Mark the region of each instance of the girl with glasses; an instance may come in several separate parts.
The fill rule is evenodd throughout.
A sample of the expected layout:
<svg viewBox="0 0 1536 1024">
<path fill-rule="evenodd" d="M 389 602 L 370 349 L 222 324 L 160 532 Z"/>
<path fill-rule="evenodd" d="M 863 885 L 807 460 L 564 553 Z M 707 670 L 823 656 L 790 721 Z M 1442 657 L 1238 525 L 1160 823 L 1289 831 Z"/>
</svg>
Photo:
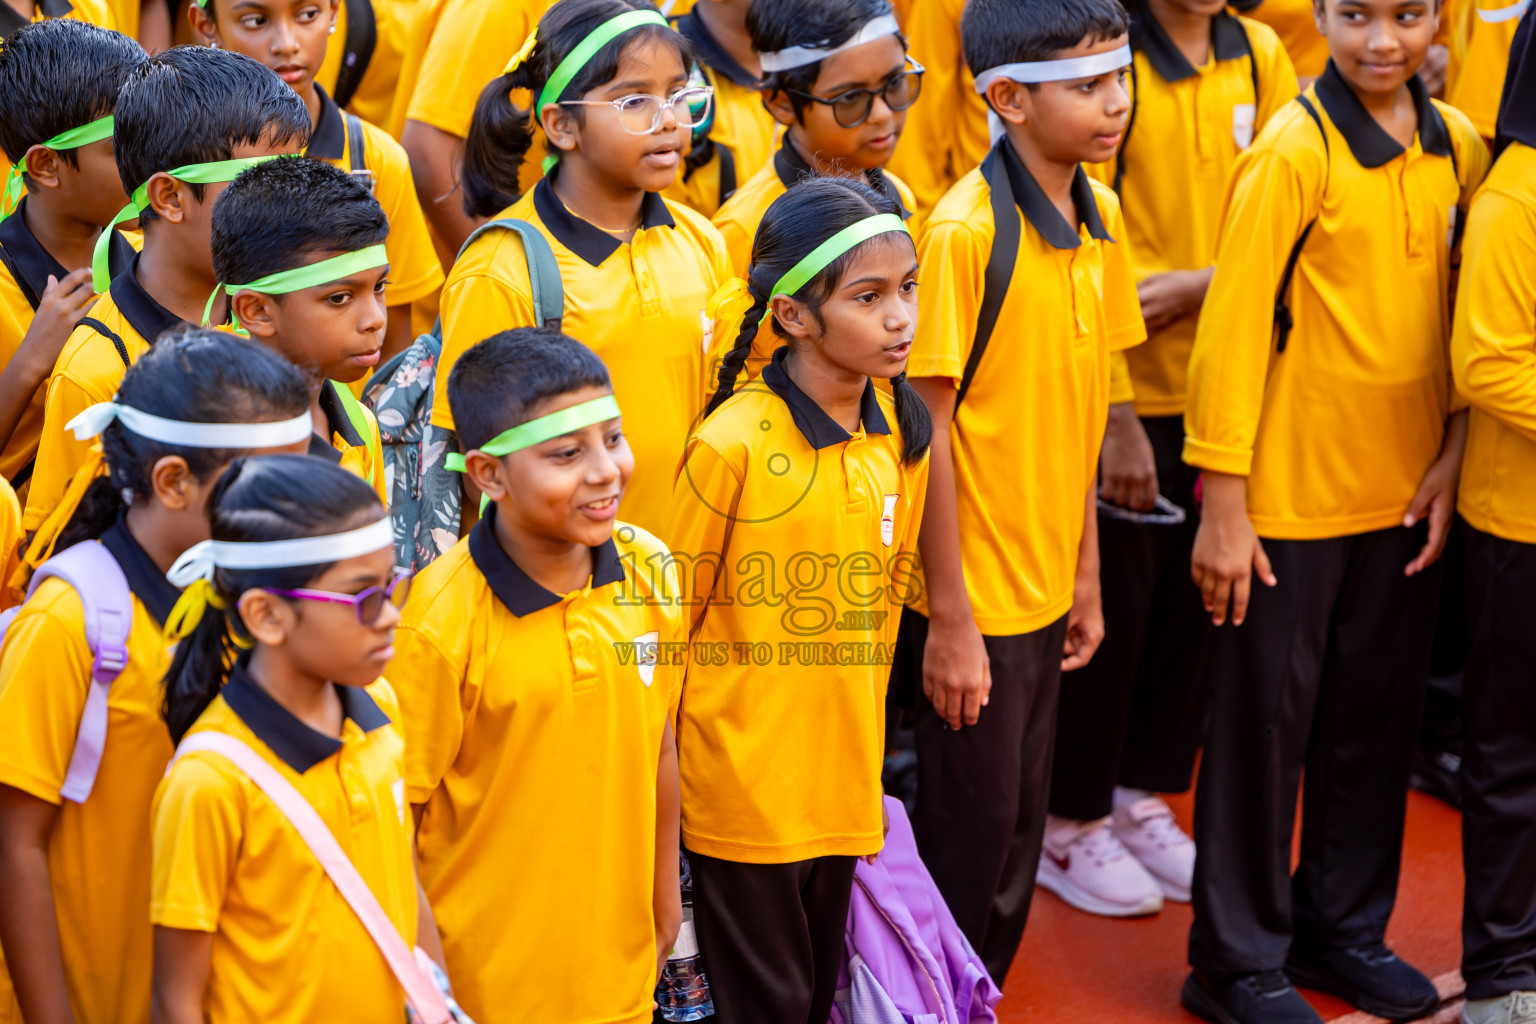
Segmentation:
<svg viewBox="0 0 1536 1024">
<path fill-rule="evenodd" d="M 659 195 L 677 176 L 691 126 L 709 114 L 710 90 L 688 82 L 692 56 L 685 40 L 645 0 L 564 0 L 550 8 L 503 74 L 486 88 L 477 106 L 465 151 L 462 179 L 466 212 L 475 217 L 516 218 L 533 224 L 548 240 L 560 269 L 564 293 L 562 331 L 587 345 L 609 366 L 619 405 L 647 411 L 628 426 L 638 470 L 620 517 L 654 533 L 665 523 L 672 471 L 705 395 L 706 308 L 710 295 L 729 275 L 721 236 L 703 217 Z M 530 277 L 521 241 L 510 232 L 492 230 L 470 241 L 453 268 L 442 294 L 443 355 L 436 372 L 433 425 L 455 429 L 445 385 L 456 359 L 476 343 L 505 329 L 535 325 Z M 553 162 L 546 177 L 519 200 L 517 177 L 535 121 L 544 129 Z M 531 112 L 514 107 L 508 92 L 526 88 L 536 97 Z"/>
</svg>

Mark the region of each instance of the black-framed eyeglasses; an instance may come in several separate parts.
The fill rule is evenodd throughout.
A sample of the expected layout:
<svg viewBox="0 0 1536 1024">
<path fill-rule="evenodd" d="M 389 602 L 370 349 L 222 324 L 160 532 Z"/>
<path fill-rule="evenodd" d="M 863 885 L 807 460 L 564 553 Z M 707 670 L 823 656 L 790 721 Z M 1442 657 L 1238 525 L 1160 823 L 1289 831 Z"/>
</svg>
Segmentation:
<svg viewBox="0 0 1536 1024">
<path fill-rule="evenodd" d="M 786 90 L 794 95 L 831 107 L 834 118 L 839 125 L 846 128 L 853 128 L 865 122 L 871 114 L 876 96 L 880 96 L 892 111 L 902 111 L 913 105 L 920 96 L 922 77 L 926 69 L 909 55 L 906 60 L 911 66 L 888 79 L 880 89 L 859 88 L 848 90 L 830 98 L 799 90 Z"/>
</svg>

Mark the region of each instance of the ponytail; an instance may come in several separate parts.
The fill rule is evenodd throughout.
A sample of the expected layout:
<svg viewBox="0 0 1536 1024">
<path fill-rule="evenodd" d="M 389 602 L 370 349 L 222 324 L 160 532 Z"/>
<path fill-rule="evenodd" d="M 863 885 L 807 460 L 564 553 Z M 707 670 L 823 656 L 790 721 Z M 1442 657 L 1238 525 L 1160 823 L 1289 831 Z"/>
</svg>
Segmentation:
<svg viewBox="0 0 1536 1024">
<path fill-rule="evenodd" d="M 931 443 L 933 426 L 930 413 L 926 405 L 909 382 L 905 371 L 890 379 L 899 429 L 902 436 L 902 458 L 904 463 L 915 466 L 927 455 Z"/>
<path fill-rule="evenodd" d="M 323 536 L 382 517 L 383 509 L 369 484 L 328 461 L 307 456 L 271 455 L 236 458 L 215 484 L 207 502 L 212 540 L 249 543 Z M 236 605 L 241 595 L 252 589 L 304 589 L 335 563 L 277 568 L 215 569 L 211 579 L 199 579 L 187 588 L 166 624 L 166 638 L 179 641 L 164 683 L 162 713 L 174 744 L 178 743 L 223 688 L 241 651 L 254 646 Z"/>
<path fill-rule="evenodd" d="M 525 60 L 519 67 L 492 80 L 482 91 L 477 101 L 464 147 L 460 178 L 462 210 L 470 217 L 492 217 L 519 199 L 521 168 L 535 136 L 531 111 L 522 109 L 512 102 L 511 91 L 517 89 L 536 89 L 542 84 L 536 81 L 532 64 Z"/>
<path fill-rule="evenodd" d="M 752 302 L 746 310 L 732 347 L 722 359 L 718 372 L 716 390 L 705 407 L 705 416 L 709 415 L 722 404 L 734 393 L 737 380 L 749 357 L 754 339 L 758 332 L 760 324 L 768 309 L 768 301 L 764 290 L 756 284 L 755 279 L 749 277 L 746 285 Z"/>
</svg>

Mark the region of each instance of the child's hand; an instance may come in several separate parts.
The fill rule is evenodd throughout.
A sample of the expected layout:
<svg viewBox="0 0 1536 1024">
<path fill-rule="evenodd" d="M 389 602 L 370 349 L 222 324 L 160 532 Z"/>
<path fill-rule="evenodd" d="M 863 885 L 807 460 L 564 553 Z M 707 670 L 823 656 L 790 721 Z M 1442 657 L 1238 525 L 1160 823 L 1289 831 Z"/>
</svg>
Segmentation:
<svg viewBox="0 0 1536 1024">
<path fill-rule="evenodd" d="M 1459 480 L 1460 461 L 1459 454 L 1455 459 L 1445 454 L 1433 464 L 1424 476 L 1404 518 L 1404 527 L 1411 527 L 1428 515 L 1428 537 L 1419 554 L 1404 569 L 1405 576 L 1412 576 L 1430 567 L 1441 556 L 1454 514 Z"/>
<path fill-rule="evenodd" d="M 989 658 L 979 630 L 972 615 L 951 621 L 935 615 L 931 620 L 924 654 L 923 673 L 923 691 L 938 714 L 954 729 L 977 724 L 981 708 L 988 703 L 991 685 Z"/>
<path fill-rule="evenodd" d="M 1086 666 L 1103 640 L 1105 631 L 1098 566 L 1079 567 L 1074 586 L 1074 599 L 1069 615 L 1061 671 L 1066 672 Z"/>
<path fill-rule="evenodd" d="M 1247 515 L 1246 508 L 1246 478 L 1207 471 L 1203 477 L 1203 508 L 1192 555 L 1191 576 L 1201 590 L 1204 607 L 1218 627 L 1225 621 L 1230 600 L 1234 625 L 1241 625 L 1245 618 L 1250 595 L 1251 577 L 1255 571 L 1266 585 L 1273 587 L 1277 582 L 1268 559 Z"/>
<path fill-rule="evenodd" d="M 97 297 L 91 286 L 91 268 L 83 268 L 66 275 L 61 282 L 51 274 L 38 308 L 17 352 L 16 358 L 25 360 L 46 376 L 54 366 L 77 321 L 86 313 Z"/>
<path fill-rule="evenodd" d="M 881 804 L 882 808 L 882 849 L 886 838 L 888 837 L 890 826 L 889 812 L 882 798 Z M 874 865 L 880 853 L 870 854 L 864 858 L 865 862 L 871 865 Z"/>
<path fill-rule="evenodd" d="M 1198 310 L 1202 304 L 1214 271 L 1214 267 L 1197 270 L 1170 271 L 1151 275 L 1138 282 L 1137 289 L 1143 317 L 1148 331 L 1159 330 L 1175 320 Z"/>
<path fill-rule="evenodd" d="M 1099 496 L 1112 503 L 1126 508 L 1145 510 L 1153 508 L 1159 492 L 1156 464 L 1151 444 L 1131 402 L 1110 405 L 1104 442 L 1101 450 Z"/>
</svg>

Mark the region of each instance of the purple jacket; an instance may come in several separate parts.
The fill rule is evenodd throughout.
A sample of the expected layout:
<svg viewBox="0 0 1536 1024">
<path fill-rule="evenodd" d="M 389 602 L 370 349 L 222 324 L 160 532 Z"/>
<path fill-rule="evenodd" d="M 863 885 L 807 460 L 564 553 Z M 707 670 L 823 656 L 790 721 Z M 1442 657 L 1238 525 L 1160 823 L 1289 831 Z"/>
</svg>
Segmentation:
<svg viewBox="0 0 1536 1024">
<path fill-rule="evenodd" d="M 876 864 L 857 861 L 845 942 L 845 960 L 831 1024 L 993 1024 L 996 1020 L 994 1009 L 1002 994 L 954 920 L 918 854 L 912 829 L 900 801 L 885 797 L 891 828 Z"/>
</svg>

